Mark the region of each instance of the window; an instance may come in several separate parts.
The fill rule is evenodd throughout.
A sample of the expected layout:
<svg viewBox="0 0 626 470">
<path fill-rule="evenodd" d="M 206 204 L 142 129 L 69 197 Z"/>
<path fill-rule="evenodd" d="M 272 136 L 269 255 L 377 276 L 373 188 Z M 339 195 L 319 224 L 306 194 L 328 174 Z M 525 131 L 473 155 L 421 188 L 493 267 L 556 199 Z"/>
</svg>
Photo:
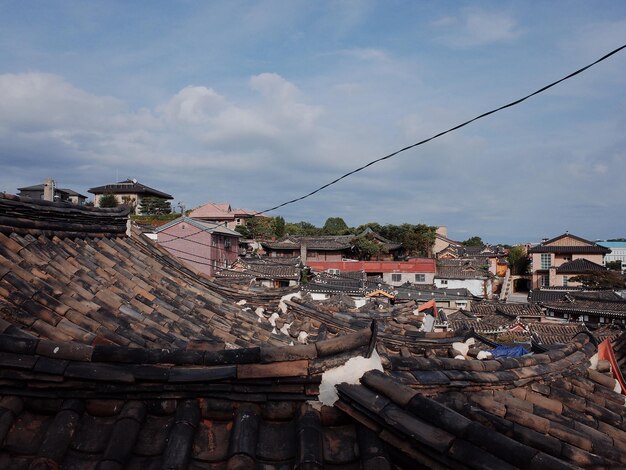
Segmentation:
<svg viewBox="0 0 626 470">
<path fill-rule="evenodd" d="M 541 269 L 544 270 L 548 270 L 551 266 L 551 254 L 549 253 L 542 253 L 541 256 Z"/>
<path fill-rule="evenodd" d="M 442 279 L 441 281 L 440 279 L 441 285 L 446 285 L 448 284 L 448 280 L 446 279 Z"/>
<path fill-rule="evenodd" d="M 225 238 L 224 245 L 227 251 L 228 250 L 231 248 L 232 244 L 232 240 L 229 238 Z"/>
<path fill-rule="evenodd" d="M 563 278 L 563 279 L 562 283 L 563 287 L 568 287 L 568 285 L 569 277 L 564 275 Z"/>
<path fill-rule="evenodd" d="M 540 287 L 549 287 L 549 275 L 541 275 L 540 278 Z"/>
<path fill-rule="evenodd" d="M 421 283 L 425 282 L 425 274 L 421 273 L 419 274 L 415 274 L 415 282 L 419 282 Z"/>
<path fill-rule="evenodd" d="M 401 282 L 402 276 L 401 274 L 392 274 L 392 282 Z"/>
</svg>

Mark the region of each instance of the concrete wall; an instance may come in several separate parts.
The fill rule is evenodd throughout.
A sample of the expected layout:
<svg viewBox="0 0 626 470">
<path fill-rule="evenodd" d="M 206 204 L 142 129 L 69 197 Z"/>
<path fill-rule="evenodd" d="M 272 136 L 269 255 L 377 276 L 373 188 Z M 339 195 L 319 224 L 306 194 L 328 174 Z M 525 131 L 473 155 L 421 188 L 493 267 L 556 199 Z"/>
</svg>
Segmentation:
<svg viewBox="0 0 626 470">
<path fill-rule="evenodd" d="M 191 265 L 205 274 L 213 275 L 216 268 L 229 267 L 238 257 L 238 238 L 220 234 L 211 234 L 185 222 L 180 222 L 157 234 L 157 242 L 175 256 L 179 258 L 184 262 Z M 230 247 L 226 247 L 226 239 L 230 239 Z"/>
</svg>

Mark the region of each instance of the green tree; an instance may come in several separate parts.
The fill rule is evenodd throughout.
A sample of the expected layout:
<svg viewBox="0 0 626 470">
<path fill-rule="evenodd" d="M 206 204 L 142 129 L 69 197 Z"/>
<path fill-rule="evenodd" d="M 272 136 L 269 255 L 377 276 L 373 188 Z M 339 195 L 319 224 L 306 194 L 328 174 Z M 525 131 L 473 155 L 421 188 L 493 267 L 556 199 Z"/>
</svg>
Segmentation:
<svg viewBox="0 0 626 470">
<path fill-rule="evenodd" d="M 275 236 L 274 217 L 253 217 L 246 219 L 246 225 L 249 231 L 250 238 L 259 239 L 269 239 Z"/>
<path fill-rule="evenodd" d="M 436 231 L 436 227 L 423 224 L 414 225 L 406 223 L 401 225 L 386 225 L 381 228 L 380 235 L 390 240 L 398 243 L 402 243 L 405 253 L 410 256 L 430 256 L 435 239 Z"/>
<path fill-rule="evenodd" d="M 530 265 L 530 260 L 528 256 L 524 247 L 520 246 L 513 246 L 509 251 L 507 258 L 509 265 L 512 274 L 517 275 L 524 275 L 528 273 L 528 269 Z"/>
<path fill-rule="evenodd" d="M 480 236 L 473 236 L 462 242 L 462 245 L 467 246 L 483 246 L 484 244 Z"/>
<path fill-rule="evenodd" d="M 241 234 L 243 238 L 248 239 L 252 238 L 250 230 L 249 230 L 248 226 L 244 225 L 239 225 L 235 227 L 235 231 L 236 231 Z"/>
<path fill-rule="evenodd" d="M 354 229 L 353 232 L 356 236 L 362 233 L 368 229 L 368 228 L 374 232 L 379 234 L 382 235 L 383 229 L 383 227 L 379 224 L 375 222 L 369 222 L 367 223 L 359 226 Z"/>
<path fill-rule="evenodd" d="M 274 218 L 274 232 L 275 236 L 279 238 L 283 236 L 285 233 L 285 221 L 283 217 L 279 216 L 278 216 Z"/>
<path fill-rule="evenodd" d="M 285 232 L 291 235 L 298 236 L 313 236 L 321 234 L 321 229 L 308 222 L 302 221 L 295 223 L 285 223 Z"/>
<path fill-rule="evenodd" d="M 387 251 L 385 247 L 371 238 L 366 236 L 362 237 L 355 237 L 351 242 L 354 250 L 360 260 L 369 260 L 373 258 L 378 259 L 379 255 Z"/>
<path fill-rule="evenodd" d="M 584 287 L 595 289 L 624 289 L 626 285 L 623 275 L 614 271 L 605 270 L 601 271 L 589 271 L 580 275 L 571 278 L 570 281 L 582 283 Z"/>
<path fill-rule="evenodd" d="M 620 271 L 621 272 L 622 261 L 620 260 L 616 260 L 614 261 L 610 261 L 605 263 L 606 268 L 610 270 L 616 271 Z"/>
<path fill-rule="evenodd" d="M 342 217 L 329 217 L 326 221 L 322 229 L 323 235 L 341 235 L 349 233 L 349 228 L 345 222 Z"/>
<path fill-rule="evenodd" d="M 99 207 L 104 208 L 113 208 L 118 206 L 118 202 L 114 194 L 103 194 L 99 199 Z"/>
<path fill-rule="evenodd" d="M 167 200 L 163 198 L 150 196 L 152 197 L 145 197 L 141 199 L 140 209 L 142 214 L 147 215 L 162 215 L 171 213 L 171 203 Z"/>
</svg>

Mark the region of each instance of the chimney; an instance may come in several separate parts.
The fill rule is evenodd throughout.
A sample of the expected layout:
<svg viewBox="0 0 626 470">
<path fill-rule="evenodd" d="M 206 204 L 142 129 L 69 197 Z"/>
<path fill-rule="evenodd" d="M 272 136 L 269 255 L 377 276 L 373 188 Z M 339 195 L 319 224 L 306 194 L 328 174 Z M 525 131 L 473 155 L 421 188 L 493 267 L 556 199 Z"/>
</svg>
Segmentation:
<svg viewBox="0 0 626 470">
<path fill-rule="evenodd" d="M 54 180 L 53 180 L 49 178 L 45 180 L 44 185 L 44 190 L 43 199 L 47 201 L 54 201 L 55 185 Z"/>
<path fill-rule="evenodd" d="M 307 258 L 307 248 L 306 241 L 302 240 L 301 242 L 300 251 L 300 256 L 302 263 L 306 264 Z"/>
</svg>

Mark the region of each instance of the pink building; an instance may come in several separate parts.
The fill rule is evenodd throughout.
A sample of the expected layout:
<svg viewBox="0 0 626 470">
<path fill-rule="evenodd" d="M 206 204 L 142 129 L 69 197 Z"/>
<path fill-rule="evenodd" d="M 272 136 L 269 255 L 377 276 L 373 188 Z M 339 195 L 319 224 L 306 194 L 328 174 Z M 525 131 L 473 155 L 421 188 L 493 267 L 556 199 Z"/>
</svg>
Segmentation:
<svg viewBox="0 0 626 470">
<path fill-rule="evenodd" d="M 592 242 L 566 232 L 566 233 L 552 239 L 544 241 L 540 244 L 533 247 L 528 251 L 532 261 L 532 288 L 551 287 L 576 287 L 581 284 L 571 282 L 570 278 L 589 271 L 606 270 L 602 265 L 605 254 L 610 253 L 609 249 Z"/>
<path fill-rule="evenodd" d="M 189 217 L 182 217 L 158 228 L 155 232 L 157 236 L 157 242 L 175 256 L 192 266 L 199 271 L 212 276 L 217 268 L 229 268 L 238 256 L 238 240 L 241 235 L 237 232 L 228 228 L 221 224 L 199 221 Z"/>
</svg>

